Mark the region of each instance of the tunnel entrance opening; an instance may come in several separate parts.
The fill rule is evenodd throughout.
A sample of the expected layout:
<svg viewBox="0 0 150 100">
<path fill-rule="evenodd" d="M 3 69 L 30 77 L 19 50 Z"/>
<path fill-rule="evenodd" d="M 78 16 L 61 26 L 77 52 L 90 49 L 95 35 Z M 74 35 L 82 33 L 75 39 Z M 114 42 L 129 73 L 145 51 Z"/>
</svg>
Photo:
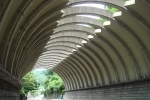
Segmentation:
<svg viewBox="0 0 150 100">
<path fill-rule="evenodd" d="M 50 70 L 44 69 L 36 69 L 38 70 L 33 70 L 25 75 L 21 81 L 22 87 L 22 88 L 20 92 L 20 96 L 21 100 L 23 100 L 27 98 L 29 99 L 27 100 L 44 100 L 46 98 L 47 100 L 52 99 L 62 99 L 64 94 L 64 90 L 65 90 L 64 84 L 60 76 L 54 72 Z"/>
</svg>

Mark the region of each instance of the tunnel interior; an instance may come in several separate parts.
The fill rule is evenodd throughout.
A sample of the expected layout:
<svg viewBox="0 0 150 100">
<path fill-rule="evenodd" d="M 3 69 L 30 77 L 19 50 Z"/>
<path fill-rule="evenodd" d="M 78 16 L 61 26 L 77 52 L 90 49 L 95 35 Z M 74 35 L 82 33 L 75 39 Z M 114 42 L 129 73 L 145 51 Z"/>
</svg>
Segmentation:
<svg viewBox="0 0 150 100">
<path fill-rule="evenodd" d="M 19 82 L 25 74 L 33 69 L 44 68 L 50 69 L 60 75 L 64 82 L 66 91 L 70 91 L 79 90 L 97 87 L 101 87 L 110 85 L 128 83 L 148 79 L 150 78 L 150 30 L 150 0 L 1 0 L 0 3 L 0 64 L 1 76 L 6 75 L 9 77 L 2 79 L 9 82 L 12 80 L 16 80 L 10 83 L 20 88 Z M 115 12 L 107 10 L 107 6 L 119 10 Z"/>
</svg>

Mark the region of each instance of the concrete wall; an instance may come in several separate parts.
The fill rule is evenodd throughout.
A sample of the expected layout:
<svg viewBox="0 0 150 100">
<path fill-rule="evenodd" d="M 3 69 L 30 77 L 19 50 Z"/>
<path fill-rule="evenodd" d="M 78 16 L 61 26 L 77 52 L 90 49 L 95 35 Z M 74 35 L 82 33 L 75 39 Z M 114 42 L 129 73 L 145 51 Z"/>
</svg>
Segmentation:
<svg viewBox="0 0 150 100">
<path fill-rule="evenodd" d="M 14 86 L 8 82 L 1 79 L 0 80 L 0 100 L 20 100 L 19 92 L 18 88 Z"/>
<path fill-rule="evenodd" d="M 55 92 L 52 94 L 47 96 L 47 99 L 56 99 L 62 95 L 61 93 L 55 93 Z"/>
<path fill-rule="evenodd" d="M 103 87 L 99 87 L 90 89 L 74 91 L 69 91 L 65 93 L 64 98 L 63 100 L 150 100 L 150 81 L 148 80 L 146 81 L 142 81 L 142 82 L 140 81 L 123 84 L 107 86 Z"/>
<path fill-rule="evenodd" d="M 19 93 L 8 90 L 0 89 L 0 100 L 20 100 Z"/>
</svg>

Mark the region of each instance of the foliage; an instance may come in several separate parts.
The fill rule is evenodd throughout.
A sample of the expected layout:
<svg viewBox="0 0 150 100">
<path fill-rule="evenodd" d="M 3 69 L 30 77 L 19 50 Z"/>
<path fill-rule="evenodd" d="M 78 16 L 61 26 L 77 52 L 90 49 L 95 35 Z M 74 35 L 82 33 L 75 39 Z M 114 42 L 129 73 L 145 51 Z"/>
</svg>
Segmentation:
<svg viewBox="0 0 150 100">
<path fill-rule="evenodd" d="M 106 6 L 105 9 L 113 13 L 116 12 L 120 11 L 119 10 L 119 9 L 109 6 Z"/>
<path fill-rule="evenodd" d="M 45 82 L 44 81 L 44 86 L 45 90 L 42 92 L 46 98 L 48 95 L 54 94 L 52 93 L 57 92 L 62 93 L 62 89 L 63 91 L 65 89 L 64 84 L 61 78 L 55 73 L 49 70 L 48 70 L 46 74 L 47 78 Z"/>
<path fill-rule="evenodd" d="M 103 18 L 99 18 L 99 20 L 103 22 L 107 21 L 107 20 Z"/>
<path fill-rule="evenodd" d="M 26 74 L 22 80 L 22 88 L 20 92 L 20 96 L 25 97 L 27 95 L 29 91 L 37 90 L 40 84 L 37 82 L 35 77 L 34 74 L 30 72 L 31 73 Z"/>
<path fill-rule="evenodd" d="M 44 81 L 46 80 L 46 76 L 45 75 L 47 71 L 48 70 L 33 70 L 32 72 L 34 75 L 38 83 L 40 83 L 40 87 L 38 88 L 44 88 Z"/>
<path fill-rule="evenodd" d="M 105 6 L 105 10 L 107 10 L 113 13 L 120 11 L 119 10 L 119 9 L 109 6 Z M 99 18 L 99 20 L 103 22 L 107 21 L 107 19 L 103 18 Z"/>
</svg>

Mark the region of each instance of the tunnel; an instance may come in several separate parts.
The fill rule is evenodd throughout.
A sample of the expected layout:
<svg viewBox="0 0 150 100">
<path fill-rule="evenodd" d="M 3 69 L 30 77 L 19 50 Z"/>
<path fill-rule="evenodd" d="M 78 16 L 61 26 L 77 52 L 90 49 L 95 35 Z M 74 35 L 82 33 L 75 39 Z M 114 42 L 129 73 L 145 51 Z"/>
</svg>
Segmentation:
<svg viewBox="0 0 150 100">
<path fill-rule="evenodd" d="M 63 80 L 65 87 L 65 94 L 63 100 L 150 100 L 150 0 L 0 0 L 0 100 L 19 100 L 19 92 L 21 88 L 20 80 L 22 79 L 24 75 L 34 69 L 42 68 L 49 69 L 57 73 Z M 117 10 L 113 12 L 107 9 L 108 7 Z"/>
</svg>

